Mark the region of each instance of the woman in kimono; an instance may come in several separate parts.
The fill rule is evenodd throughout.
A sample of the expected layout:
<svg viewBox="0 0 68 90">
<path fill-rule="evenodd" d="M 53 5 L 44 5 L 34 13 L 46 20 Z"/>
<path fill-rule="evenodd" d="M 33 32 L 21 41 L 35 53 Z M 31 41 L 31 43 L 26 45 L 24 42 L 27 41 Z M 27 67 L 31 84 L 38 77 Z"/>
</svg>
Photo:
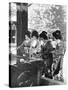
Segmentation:
<svg viewBox="0 0 68 90">
<path fill-rule="evenodd" d="M 56 78 L 56 75 L 59 81 L 61 78 L 62 68 L 62 64 L 63 60 L 62 62 L 63 59 L 62 59 L 64 55 L 64 45 L 62 41 L 62 37 L 61 32 L 60 30 L 57 30 L 52 33 L 52 34 L 55 39 L 55 41 L 57 45 L 56 44 L 56 49 L 54 54 L 56 55 L 54 55 L 55 59 L 54 62 L 56 62 L 55 64 L 56 64 L 55 66 L 53 62 L 53 66 L 51 67 L 55 68 L 53 71 L 53 77 Z M 57 58 L 57 59 L 56 60 L 56 58 Z M 60 72 L 61 72 L 61 73 L 60 74 Z"/>
<path fill-rule="evenodd" d="M 30 50 L 29 55 L 30 53 L 30 59 L 35 56 L 37 52 L 38 40 L 38 32 L 34 30 L 32 33 L 30 43 Z"/>
</svg>

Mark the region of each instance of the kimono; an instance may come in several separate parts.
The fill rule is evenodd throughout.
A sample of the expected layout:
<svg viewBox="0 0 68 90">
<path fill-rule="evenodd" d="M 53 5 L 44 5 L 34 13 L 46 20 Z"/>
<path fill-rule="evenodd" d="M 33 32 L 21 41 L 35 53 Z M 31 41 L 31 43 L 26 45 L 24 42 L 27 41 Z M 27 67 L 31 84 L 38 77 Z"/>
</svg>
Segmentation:
<svg viewBox="0 0 68 90">
<path fill-rule="evenodd" d="M 29 49 L 30 59 L 31 59 L 35 58 L 37 55 L 38 47 L 39 43 L 38 39 L 34 38 L 32 38 L 30 42 L 30 51 Z"/>
<path fill-rule="evenodd" d="M 51 68 L 53 61 L 53 54 L 50 52 L 53 51 L 53 47 L 52 46 L 51 41 L 47 41 L 47 43 L 42 47 L 41 54 L 42 58 L 44 62 L 45 66 L 43 71 L 45 75 L 45 77 L 52 78 L 51 72 Z"/>
</svg>

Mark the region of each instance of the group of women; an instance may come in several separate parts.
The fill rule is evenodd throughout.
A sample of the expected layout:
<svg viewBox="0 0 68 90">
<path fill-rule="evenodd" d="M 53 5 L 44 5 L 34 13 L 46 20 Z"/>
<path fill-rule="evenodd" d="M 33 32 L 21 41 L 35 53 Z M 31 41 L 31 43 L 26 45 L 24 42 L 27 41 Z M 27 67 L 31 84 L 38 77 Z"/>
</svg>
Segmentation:
<svg viewBox="0 0 68 90">
<path fill-rule="evenodd" d="M 31 34 L 28 30 L 25 35 L 25 39 L 23 43 L 24 47 L 25 53 L 28 53 L 29 60 L 28 57 L 26 61 L 33 61 L 34 60 L 35 61 L 40 60 L 44 61 L 45 65 L 44 73 L 47 73 L 45 74 L 46 76 L 51 78 L 51 76 L 47 76 L 53 73 L 54 75 L 53 70 L 54 66 L 53 68 L 53 62 L 57 62 L 53 60 L 53 52 L 57 49 L 55 48 L 59 47 L 61 40 L 62 42 L 62 38 L 61 31 L 59 30 L 57 30 L 50 34 L 49 35 L 46 31 L 42 31 L 39 35 L 38 33 L 35 29 L 34 32 L 33 30 Z"/>
<path fill-rule="evenodd" d="M 40 57 L 41 55 L 42 58 L 46 57 L 43 52 L 44 51 L 47 53 L 57 48 L 55 47 L 60 45 L 60 41 L 62 40 L 61 32 L 58 30 L 54 31 L 53 33 L 49 34 L 45 31 L 42 31 L 39 35 L 38 33 L 35 29 L 31 34 L 28 30 L 25 35 L 25 39 L 23 43 L 24 47 L 25 47 L 24 50 L 28 52 L 26 53 L 29 53 L 29 58 L 32 59 L 32 57 L 39 56 Z M 43 50 L 45 46 L 45 48 L 47 49 Z M 52 50 L 49 50 L 50 49 Z"/>
<path fill-rule="evenodd" d="M 56 68 L 53 66 L 56 66 L 54 63 L 56 62 L 53 60 L 53 54 L 54 52 L 57 48 L 58 47 L 60 46 L 60 42 L 62 41 L 62 36 L 60 31 L 58 30 L 54 31 L 54 32 L 49 34 L 45 31 L 42 31 L 39 35 L 38 32 L 35 30 L 33 30 L 32 33 L 28 31 L 27 31 L 25 35 L 25 39 L 21 46 L 19 46 L 17 50 L 19 50 L 20 54 L 21 56 L 22 54 L 22 59 L 19 60 L 23 60 L 24 57 L 24 61 L 20 61 L 19 65 L 17 62 L 16 66 L 10 66 L 11 70 L 11 72 L 10 72 L 12 75 L 11 82 L 10 86 L 14 87 L 19 86 L 17 87 L 28 86 L 44 85 L 48 85 L 50 83 L 46 82 L 46 80 L 42 80 L 41 77 L 43 77 L 43 76 L 48 78 L 53 79 L 53 76 L 59 73 L 60 67 L 60 61 L 59 61 L 57 66 Z M 23 62 L 25 63 L 22 63 Z"/>
</svg>

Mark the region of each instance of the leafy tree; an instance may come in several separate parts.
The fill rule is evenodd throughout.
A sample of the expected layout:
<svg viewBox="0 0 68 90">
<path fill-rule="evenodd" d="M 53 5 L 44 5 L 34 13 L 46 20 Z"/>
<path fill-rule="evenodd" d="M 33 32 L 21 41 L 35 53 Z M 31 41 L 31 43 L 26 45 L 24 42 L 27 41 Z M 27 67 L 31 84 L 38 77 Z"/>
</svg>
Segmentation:
<svg viewBox="0 0 68 90">
<path fill-rule="evenodd" d="M 49 15 L 47 15 L 48 20 L 52 23 L 47 23 L 46 27 L 49 27 L 51 29 L 59 28 L 59 31 L 60 29 L 63 35 L 63 39 L 65 42 L 66 38 L 66 24 L 65 20 L 66 14 L 64 10 L 64 7 L 60 5 L 53 5 L 50 7 L 52 8 L 45 12 Z"/>
</svg>

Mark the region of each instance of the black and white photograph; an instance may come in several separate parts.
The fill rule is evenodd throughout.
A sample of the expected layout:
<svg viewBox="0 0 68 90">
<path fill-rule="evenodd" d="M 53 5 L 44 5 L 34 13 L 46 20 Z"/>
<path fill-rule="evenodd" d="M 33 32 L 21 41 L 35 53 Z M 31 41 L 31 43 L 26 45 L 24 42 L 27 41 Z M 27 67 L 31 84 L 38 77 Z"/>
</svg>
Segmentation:
<svg viewBox="0 0 68 90">
<path fill-rule="evenodd" d="M 66 18 L 66 5 L 47 4 L 45 2 L 44 4 L 40 3 L 32 3 L 14 2 L 9 2 L 9 24 L 8 22 L 9 30 L 9 87 L 13 88 L 20 87 L 28 87 L 45 86 L 63 85 L 67 84 L 66 83 L 64 67 L 64 58 L 66 51 L 66 40 L 67 42 L 66 35 L 66 23 L 67 25 Z"/>
</svg>

